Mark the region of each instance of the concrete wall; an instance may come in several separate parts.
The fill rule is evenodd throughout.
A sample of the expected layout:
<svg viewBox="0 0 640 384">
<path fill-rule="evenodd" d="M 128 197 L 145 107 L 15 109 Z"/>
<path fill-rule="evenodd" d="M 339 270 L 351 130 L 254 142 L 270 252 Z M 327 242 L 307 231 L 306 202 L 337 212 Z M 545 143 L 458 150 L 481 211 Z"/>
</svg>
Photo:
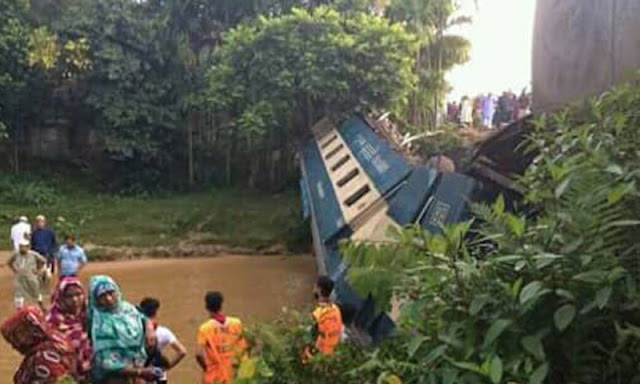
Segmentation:
<svg viewBox="0 0 640 384">
<path fill-rule="evenodd" d="M 534 108 L 536 112 L 550 111 L 571 102 L 604 92 L 613 85 L 629 79 L 640 69 L 640 0 L 538 0 L 537 6 L 533 50 L 533 88 Z"/>
</svg>

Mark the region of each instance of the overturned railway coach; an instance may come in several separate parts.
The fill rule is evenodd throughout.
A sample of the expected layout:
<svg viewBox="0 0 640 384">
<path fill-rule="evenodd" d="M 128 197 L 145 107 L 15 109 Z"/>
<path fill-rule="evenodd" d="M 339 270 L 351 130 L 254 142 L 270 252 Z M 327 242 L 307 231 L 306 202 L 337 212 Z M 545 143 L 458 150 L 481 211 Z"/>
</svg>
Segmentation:
<svg viewBox="0 0 640 384">
<path fill-rule="evenodd" d="M 444 224 L 462 221 L 469 217 L 468 202 L 483 200 L 488 196 L 481 183 L 476 179 L 460 173 L 440 173 L 429 167 L 411 164 L 390 146 L 388 141 L 379 136 L 364 118 L 354 117 L 340 124 L 334 124 L 327 120 L 320 121 L 312 130 L 313 135 L 303 147 L 300 154 L 302 174 L 301 188 L 306 209 L 310 218 L 315 254 L 319 272 L 330 276 L 336 283 L 336 300 L 343 305 L 347 305 L 356 311 L 354 324 L 358 329 L 367 332 L 375 343 L 391 332 L 395 326 L 386 313 L 375 313 L 375 307 L 371 297 L 359 297 L 349 285 L 346 278 L 348 267 L 342 259 L 339 250 L 339 241 L 346 239 L 361 241 L 381 241 L 387 239 L 388 227 L 401 227 L 416 223 L 430 231 L 439 231 Z"/>
</svg>

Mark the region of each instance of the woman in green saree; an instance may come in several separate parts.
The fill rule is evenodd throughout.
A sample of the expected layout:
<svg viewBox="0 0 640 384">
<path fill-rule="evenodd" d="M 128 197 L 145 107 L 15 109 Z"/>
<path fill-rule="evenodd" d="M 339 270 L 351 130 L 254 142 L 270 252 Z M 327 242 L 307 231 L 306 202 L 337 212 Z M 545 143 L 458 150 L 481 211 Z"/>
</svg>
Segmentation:
<svg viewBox="0 0 640 384">
<path fill-rule="evenodd" d="M 144 367 L 148 357 L 147 348 L 155 347 L 155 333 L 151 324 L 133 305 L 124 300 L 120 289 L 113 279 L 108 276 L 95 276 L 91 279 L 90 286 L 88 321 L 88 329 L 93 348 L 92 367 L 92 382 L 96 384 L 144 383 L 146 379 L 153 382 L 157 373 L 152 368 Z"/>
</svg>

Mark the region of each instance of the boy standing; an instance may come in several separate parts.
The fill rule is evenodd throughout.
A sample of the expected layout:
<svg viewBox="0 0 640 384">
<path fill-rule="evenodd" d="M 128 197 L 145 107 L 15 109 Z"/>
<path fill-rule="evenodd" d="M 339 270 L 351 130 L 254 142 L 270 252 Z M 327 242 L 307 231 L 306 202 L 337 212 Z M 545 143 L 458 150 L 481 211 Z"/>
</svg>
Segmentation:
<svg viewBox="0 0 640 384">
<path fill-rule="evenodd" d="M 152 323 L 155 328 L 157 340 L 157 345 L 156 354 L 152 362 L 152 366 L 163 369 L 163 377 L 152 383 L 157 384 L 167 384 L 167 372 L 179 364 L 183 360 L 187 353 L 186 349 L 169 328 L 158 325 L 158 311 L 160 307 L 160 301 L 154 298 L 145 298 L 140 302 L 139 309 Z M 161 353 L 168 347 L 172 348 L 176 355 L 174 359 L 163 365 Z"/>
<path fill-rule="evenodd" d="M 342 315 L 340 309 L 330 298 L 334 288 L 334 282 L 327 276 L 320 276 L 317 281 L 314 288 L 314 296 L 316 299 L 316 306 L 312 314 L 314 320 L 313 335 L 315 340 L 312 349 L 313 352 L 318 352 L 324 355 L 332 355 L 341 340 L 343 332 L 343 326 Z"/>
<path fill-rule="evenodd" d="M 196 359 L 198 363 L 204 372 L 202 384 L 232 384 L 234 377 L 234 366 L 238 365 L 247 347 L 246 341 L 244 337 L 242 324 L 239 319 L 225 316 L 222 311 L 223 297 L 220 292 L 208 292 L 205 297 L 205 306 L 211 318 L 201 326 L 198 333 Z"/>
</svg>

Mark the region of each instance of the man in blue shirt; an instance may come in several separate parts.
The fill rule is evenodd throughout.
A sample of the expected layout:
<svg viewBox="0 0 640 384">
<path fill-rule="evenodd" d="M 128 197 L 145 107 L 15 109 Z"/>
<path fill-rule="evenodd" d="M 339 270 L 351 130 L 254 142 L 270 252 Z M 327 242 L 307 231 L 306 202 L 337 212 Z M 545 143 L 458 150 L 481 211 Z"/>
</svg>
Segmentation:
<svg viewBox="0 0 640 384">
<path fill-rule="evenodd" d="M 69 277 L 71 276 L 76 277 L 84 266 L 87 264 L 87 258 L 83 249 L 75 244 L 75 237 L 71 234 L 67 234 L 65 237 L 65 244 L 61 247 L 57 257 L 60 277 Z"/>
<path fill-rule="evenodd" d="M 58 249 L 55 234 L 51 229 L 46 226 L 46 218 L 42 215 L 36 216 L 35 229 L 31 236 L 31 248 L 47 259 L 47 267 L 52 271 L 50 272 L 55 273 L 55 254 Z"/>
</svg>

